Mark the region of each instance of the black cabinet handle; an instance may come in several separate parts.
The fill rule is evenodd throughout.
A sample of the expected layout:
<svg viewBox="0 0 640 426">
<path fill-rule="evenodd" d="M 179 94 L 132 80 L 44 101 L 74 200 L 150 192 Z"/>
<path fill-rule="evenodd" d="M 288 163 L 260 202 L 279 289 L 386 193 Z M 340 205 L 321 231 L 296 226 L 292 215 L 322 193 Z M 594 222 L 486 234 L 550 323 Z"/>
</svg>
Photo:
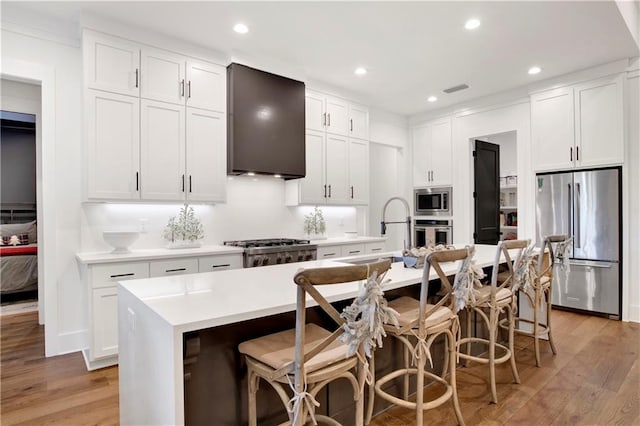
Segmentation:
<svg viewBox="0 0 640 426">
<path fill-rule="evenodd" d="M 349 254 L 356 254 L 360 253 L 360 250 L 357 250 L 353 251 L 349 251 Z"/>
<path fill-rule="evenodd" d="M 136 191 L 139 191 L 139 172 L 136 172 Z"/>
<path fill-rule="evenodd" d="M 573 161 L 573 147 L 570 147 L 570 161 Z"/>
<path fill-rule="evenodd" d="M 139 72 L 138 68 L 136 68 L 135 73 L 135 87 L 138 88 L 139 86 Z"/>
<path fill-rule="evenodd" d="M 181 96 L 184 97 L 185 93 L 185 81 L 186 80 L 182 79 L 181 84 Z"/>
<path fill-rule="evenodd" d="M 133 276 L 136 274 L 134 273 L 123 273 L 125 274 L 120 274 L 110 275 L 111 278 L 117 278 L 122 277 Z"/>
<path fill-rule="evenodd" d="M 323 113 L 322 116 L 322 125 L 323 127 L 326 126 L 326 113 Z"/>
<path fill-rule="evenodd" d="M 331 184 L 329 184 L 328 187 L 328 197 L 331 198 Z"/>
<path fill-rule="evenodd" d="M 337 254 L 335 253 L 327 253 L 323 254 L 323 257 L 334 256 Z"/>
<path fill-rule="evenodd" d="M 324 198 L 327 198 L 327 186 L 325 183 L 324 188 Z"/>
<path fill-rule="evenodd" d="M 579 146 L 576 146 L 576 161 L 579 161 Z"/>
<path fill-rule="evenodd" d="M 188 86 L 188 98 L 191 98 L 191 82 L 189 79 Z"/>
<path fill-rule="evenodd" d="M 353 132 L 353 119 L 350 119 L 350 131 Z"/>
<path fill-rule="evenodd" d="M 219 268 L 226 267 L 230 267 L 230 264 L 221 264 L 219 265 L 212 265 L 212 268 Z"/>
<path fill-rule="evenodd" d="M 182 178 L 182 192 L 186 191 L 185 190 L 185 176 L 183 173 Z"/>
<path fill-rule="evenodd" d="M 381 248 L 374 248 L 370 250 L 373 252 L 380 251 L 383 249 Z"/>
<path fill-rule="evenodd" d="M 327 116 L 327 126 L 330 127 L 330 113 L 328 113 Z"/>
<path fill-rule="evenodd" d="M 354 197 L 354 188 L 355 187 L 351 186 L 351 199 L 355 198 Z"/>
<path fill-rule="evenodd" d="M 176 272 L 186 271 L 186 268 L 178 268 L 174 269 L 170 269 L 164 271 L 167 273 L 171 273 Z"/>
<path fill-rule="evenodd" d="M 192 190 L 192 177 L 193 176 L 189 175 L 189 191 L 191 194 Z"/>
</svg>

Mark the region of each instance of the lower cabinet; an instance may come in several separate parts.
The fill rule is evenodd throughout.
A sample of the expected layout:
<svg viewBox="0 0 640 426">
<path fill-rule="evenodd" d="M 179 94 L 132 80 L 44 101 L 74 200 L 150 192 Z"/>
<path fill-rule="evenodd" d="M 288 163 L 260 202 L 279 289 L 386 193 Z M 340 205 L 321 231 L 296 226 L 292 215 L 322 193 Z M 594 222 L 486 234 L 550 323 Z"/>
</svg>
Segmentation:
<svg viewBox="0 0 640 426">
<path fill-rule="evenodd" d="M 144 261 L 86 265 L 83 269 L 84 280 L 87 282 L 89 291 L 89 348 L 83 352 L 87 366 L 89 370 L 117 364 L 118 342 L 117 282 L 128 280 L 193 273 L 215 271 L 226 269 L 242 268 L 242 254 L 229 254 Z"/>
<path fill-rule="evenodd" d="M 328 246 L 324 245 L 317 248 L 317 260 L 327 259 L 350 256 L 355 256 L 365 254 L 371 254 L 380 253 L 385 251 L 385 241 L 380 242 L 362 243 L 351 244 L 333 245 Z"/>
</svg>

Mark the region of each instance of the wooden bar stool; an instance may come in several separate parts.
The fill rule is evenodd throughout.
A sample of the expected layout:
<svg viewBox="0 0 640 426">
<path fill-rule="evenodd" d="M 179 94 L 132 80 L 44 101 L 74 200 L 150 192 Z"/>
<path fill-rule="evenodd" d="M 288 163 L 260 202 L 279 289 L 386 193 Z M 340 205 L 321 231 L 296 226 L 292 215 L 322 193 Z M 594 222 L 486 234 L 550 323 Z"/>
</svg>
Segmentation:
<svg viewBox="0 0 640 426">
<path fill-rule="evenodd" d="M 454 310 L 455 301 L 452 295 L 452 286 L 441 268 L 440 263 L 462 261 L 462 267 L 472 258 L 473 246 L 461 249 L 437 251 L 427 256 L 423 270 L 419 301 L 410 297 L 403 296 L 389 302 L 389 307 L 399 312 L 399 327 L 385 326 L 387 333 L 400 341 L 404 346 L 405 354 L 404 367 L 375 380 L 375 394 L 386 400 L 403 407 L 416 410 L 416 425 L 423 425 L 424 411 L 441 405 L 448 400 L 452 401 L 458 424 L 464 424 L 458 400 L 456 384 L 456 337 L 459 332 L 459 322 Z M 441 335 L 446 335 L 448 355 L 445 359 L 442 377 L 425 370 L 425 364 L 431 360 L 430 348 L 436 338 Z M 435 270 L 441 281 L 445 294 L 435 305 L 427 303 L 428 287 L 431 268 Z M 426 377 L 445 387 L 445 393 L 431 401 L 424 402 L 424 383 Z M 396 397 L 382 389 L 385 384 L 404 375 L 404 391 L 403 398 Z M 417 375 L 416 402 L 409 401 L 409 390 L 408 381 L 409 375 Z M 369 398 L 366 424 L 370 420 L 373 409 L 373 398 Z M 408 363 L 408 353 L 411 353 L 415 367 L 410 367 Z M 451 368 L 449 380 L 445 379 L 449 364 Z"/>
<path fill-rule="evenodd" d="M 547 336 L 553 355 L 557 352 L 552 336 L 551 327 L 551 298 L 554 273 L 554 266 L 557 260 L 561 261 L 560 265 L 564 268 L 568 267 L 568 255 L 567 251 L 570 246 L 571 240 L 567 235 L 552 235 L 546 237 L 531 270 L 523 273 L 534 274 L 535 276 L 530 285 L 526 285 L 526 280 L 519 288 L 520 294 L 525 296 L 533 310 L 533 319 L 515 317 L 516 325 L 522 323 L 529 324 L 532 328 L 532 332 L 518 328 L 514 332 L 533 338 L 536 363 L 537 368 L 541 366 L 540 357 L 540 339 Z M 544 324 L 540 320 L 540 313 L 544 303 L 545 307 Z"/>
<path fill-rule="evenodd" d="M 340 423 L 326 416 L 315 415 L 314 410 L 319 404 L 315 399 L 318 392 L 331 381 L 342 378 L 347 379 L 353 387 L 353 397 L 356 402 L 355 425 L 362 425 L 364 419 L 363 390 L 368 371 L 363 346 L 359 345 L 354 349 L 339 340 L 347 323 L 341 314 L 323 297 L 315 286 L 345 283 L 370 279 L 380 279 L 391 266 L 390 260 L 381 260 L 370 264 L 303 269 L 293 277 L 297 286 L 296 328 L 261 337 L 241 343 L 238 350 L 245 355 L 248 369 L 248 406 L 250 426 L 257 426 L 257 392 L 260 379 L 265 380 L 275 389 L 289 414 L 289 424 L 296 426 L 303 425 L 309 416 L 315 425 L 317 418 L 335 425 Z M 333 332 L 312 323 L 306 323 L 306 299 L 308 293 L 337 325 Z M 293 391 L 293 397 L 290 396 L 289 388 Z"/>
<path fill-rule="evenodd" d="M 475 297 L 466 304 L 467 335 L 458 342 L 459 357 L 469 361 L 473 361 L 489 365 L 491 393 L 491 401 L 497 404 L 496 376 L 495 365 L 510 361 L 512 374 L 515 382 L 520 383 L 514 355 L 514 339 L 515 317 L 517 309 L 517 287 L 512 285 L 514 281 L 514 265 L 509 250 L 518 250 L 516 257 L 516 265 L 520 259 L 524 249 L 529 246 L 531 240 L 511 240 L 499 242 L 493 265 L 490 285 L 486 285 L 476 291 Z M 476 313 L 483 320 L 489 334 L 489 339 L 472 336 L 471 327 L 471 319 L 472 313 Z M 499 327 L 499 317 L 502 311 L 506 311 L 507 317 L 505 321 L 508 331 L 508 347 L 497 342 Z M 487 346 L 488 352 L 487 356 L 471 355 L 471 343 L 479 343 Z M 499 271 L 502 255 L 509 270 L 504 273 L 502 282 L 498 283 Z M 500 356 L 496 358 L 496 348 L 502 352 Z M 462 346 L 466 344 L 466 352 L 462 351 Z"/>
</svg>

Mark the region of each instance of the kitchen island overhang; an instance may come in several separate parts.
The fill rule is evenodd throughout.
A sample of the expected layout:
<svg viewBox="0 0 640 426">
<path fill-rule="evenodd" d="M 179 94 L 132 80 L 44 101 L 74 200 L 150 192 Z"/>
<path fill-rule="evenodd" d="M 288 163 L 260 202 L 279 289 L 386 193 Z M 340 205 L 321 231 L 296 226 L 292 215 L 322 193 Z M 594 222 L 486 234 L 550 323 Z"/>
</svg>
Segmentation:
<svg viewBox="0 0 640 426">
<path fill-rule="evenodd" d="M 295 311 L 296 287 L 292 278 L 299 268 L 345 265 L 344 261 L 325 261 L 324 260 L 256 268 L 119 282 L 118 299 L 119 332 L 120 418 L 122 424 L 185 424 L 183 347 L 185 333 L 218 327 Z M 420 283 L 423 269 L 405 268 L 401 261 L 393 264 L 386 277 L 390 280 L 383 286 L 386 292 Z M 345 301 L 355 297 L 360 289 L 356 282 L 321 288 L 321 293 L 331 302 Z M 474 259 L 480 267 L 491 266 L 496 254 L 496 246 L 477 245 Z M 443 271 L 450 276 L 456 273 L 458 264 L 443 264 Z M 438 279 L 433 270 L 430 279 Z M 316 305 L 309 299 L 309 308 Z"/>
</svg>

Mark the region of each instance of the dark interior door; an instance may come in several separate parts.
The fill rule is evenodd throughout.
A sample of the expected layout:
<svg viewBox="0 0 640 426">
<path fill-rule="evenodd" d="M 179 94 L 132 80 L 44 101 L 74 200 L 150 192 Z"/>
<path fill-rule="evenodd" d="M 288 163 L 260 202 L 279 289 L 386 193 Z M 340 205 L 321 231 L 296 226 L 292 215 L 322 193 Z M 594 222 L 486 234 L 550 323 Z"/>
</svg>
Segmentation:
<svg viewBox="0 0 640 426">
<path fill-rule="evenodd" d="M 474 191 L 475 219 L 474 242 L 477 244 L 497 244 L 500 236 L 499 219 L 499 169 L 500 163 L 499 154 L 499 145 L 476 140 L 475 144 L 474 159 Z"/>
</svg>

